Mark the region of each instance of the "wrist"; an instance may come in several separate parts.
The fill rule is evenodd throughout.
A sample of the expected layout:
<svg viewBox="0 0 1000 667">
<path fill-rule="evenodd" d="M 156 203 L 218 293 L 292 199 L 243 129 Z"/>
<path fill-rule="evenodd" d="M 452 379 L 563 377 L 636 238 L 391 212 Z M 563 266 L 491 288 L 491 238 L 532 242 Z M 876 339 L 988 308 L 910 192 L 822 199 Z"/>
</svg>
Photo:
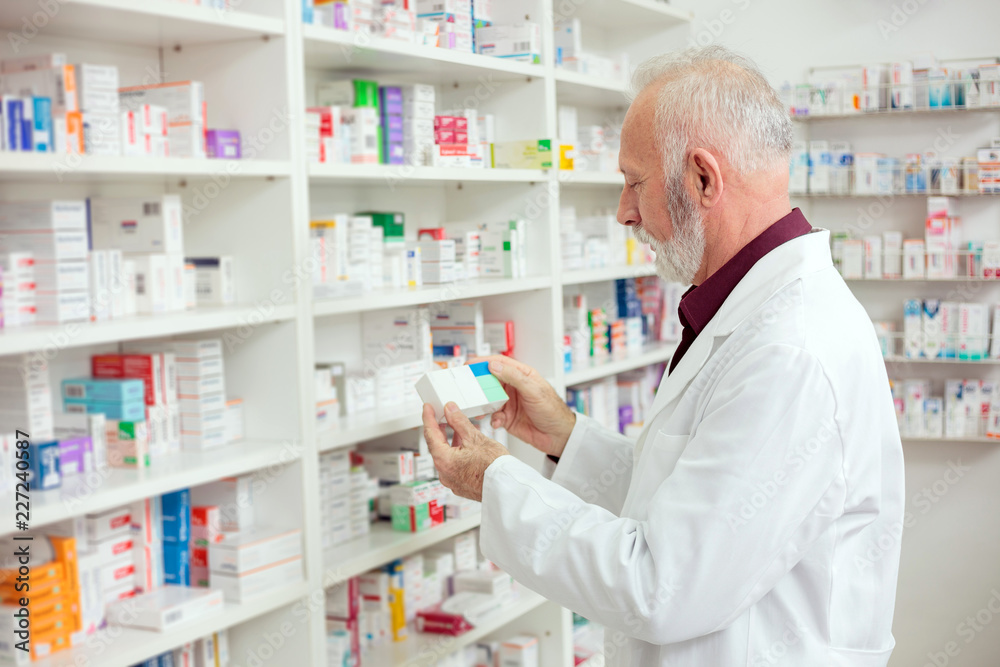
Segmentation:
<svg viewBox="0 0 1000 667">
<path fill-rule="evenodd" d="M 568 415 L 565 421 L 565 425 L 558 437 L 554 439 L 552 449 L 548 454 L 556 458 L 560 458 L 563 454 L 570 438 L 576 422 L 576 413 L 567 409 Z"/>
</svg>

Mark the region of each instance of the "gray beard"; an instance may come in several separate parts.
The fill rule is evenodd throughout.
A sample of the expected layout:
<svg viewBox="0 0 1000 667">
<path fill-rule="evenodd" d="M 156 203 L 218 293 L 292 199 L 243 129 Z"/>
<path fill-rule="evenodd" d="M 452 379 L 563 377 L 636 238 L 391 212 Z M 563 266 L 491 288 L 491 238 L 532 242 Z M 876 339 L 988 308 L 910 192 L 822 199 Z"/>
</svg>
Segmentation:
<svg viewBox="0 0 1000 667">
<path fill-rule="evenodd" d="M 656 255 L 655 265 L 658 276 L 667 281 L 687 285 L 691 284 L 702 262 L 706 246 L 704 221 L 695 203 L 683 189 L 680 183 L 673 183 L 668 189 L 668 208 L 673 228 L 673 237 L 666 241 L 659 241 L 653 237 L 642 227 L 633 227 L 633 234 L 639 242 L 648 244 Z"/>
</svg>

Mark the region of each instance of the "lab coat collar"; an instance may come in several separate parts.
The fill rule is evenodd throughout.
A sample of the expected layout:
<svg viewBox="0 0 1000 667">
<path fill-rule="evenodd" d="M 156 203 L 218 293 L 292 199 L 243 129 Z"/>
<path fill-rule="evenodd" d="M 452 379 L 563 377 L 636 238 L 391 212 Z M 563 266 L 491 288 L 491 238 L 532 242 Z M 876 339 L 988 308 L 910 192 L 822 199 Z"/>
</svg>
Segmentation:
<svg viewBox="0 0 1000 667">
<path fill-rule="evenodd" d="M 824 229 L 814 228 L 811 232 L 793 239 L 779 246 L 760 259 L 732 291 L 716 314 L 697 337 L 673 370 L 664 379 L 658 391 L 651 414 L 656 414 L 671 403 L 684 390 L 706 362 L 715 347 L 715 338 L 731 335 L 746 318 L 781 289 L 799 278 L 832 266 L 832 259 L 829 242 L 830 232 Z"/>
</svg>

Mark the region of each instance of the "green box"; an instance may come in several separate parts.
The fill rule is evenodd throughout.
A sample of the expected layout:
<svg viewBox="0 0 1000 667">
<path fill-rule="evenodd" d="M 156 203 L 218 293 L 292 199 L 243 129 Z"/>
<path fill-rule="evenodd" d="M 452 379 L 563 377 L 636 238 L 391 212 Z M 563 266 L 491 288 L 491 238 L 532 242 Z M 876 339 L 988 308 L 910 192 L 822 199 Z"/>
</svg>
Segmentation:
<svg viewBox="0 0 1000 667">
<path fill-rule="evenodd" d="M 371 216 L 374 226 L 383 227 L 385 239 L 396 238 L 403 238 L 405 227 L 405 215 L 400 212 L 387 212 L 366 211 L 355 214 L 361 216 Z"/>
<path fill-rule="evenodd" d="M 536 169 L 549 169 L 553 167 L 552 154 L 552 141 L 548 139 L 505 142 L 491 143 L 491 168 Z"/>
<path fill-rule="evenodd" d="M 421 532 L 431 527 L 431 518 L 429 512 L 429 506 L 426 502 L 417 506 L 393 505 L 391 509 L 391 521 L 392 529 L 396 531 L 407 532 Z"/>
</svg>

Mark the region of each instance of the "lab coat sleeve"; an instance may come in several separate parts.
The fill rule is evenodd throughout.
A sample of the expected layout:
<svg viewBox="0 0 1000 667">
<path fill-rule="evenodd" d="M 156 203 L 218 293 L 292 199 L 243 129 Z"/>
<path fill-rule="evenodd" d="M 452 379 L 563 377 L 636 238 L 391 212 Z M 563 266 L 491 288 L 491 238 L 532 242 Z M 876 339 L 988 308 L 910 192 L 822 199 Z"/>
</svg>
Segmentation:
<svg viewBox="0 0 1000 667">
<path fill-rule="evenodd" d="M 528 587 L 586 617 L 638 639 L 657 644 L 676 643 L 724 629 L 775 586 L 843 512 L 845 492 L 841 435 L 835 420 L 837 405 L 829 382 L 816 358 L 798 347 L 772 344 L 737 361 L 706 398 L 704 415 L 691 435 L 649 434 L 641 465 L 657 466 L 657 448 L 674 446 L 682 436 L 686 444 L 673 470 L 637 489 L 648 505 L 645 519 L 620 518 L 604 507 L 588 503 L 510 455 L 499 458 L 487 470 L 484 481 L 481 544 L 484 555 Z"/>
<path fill-rule="evenodd" d="M 634 442 L 617 432 L 602 426 L 589 417 L 577 413 L 575 425 L 561 457 L 550 477 L 553 481 L 585 501 L 595 504 L 617 515 L 621 510 L 628 490 L 632 469 Z"/>
</svg>

